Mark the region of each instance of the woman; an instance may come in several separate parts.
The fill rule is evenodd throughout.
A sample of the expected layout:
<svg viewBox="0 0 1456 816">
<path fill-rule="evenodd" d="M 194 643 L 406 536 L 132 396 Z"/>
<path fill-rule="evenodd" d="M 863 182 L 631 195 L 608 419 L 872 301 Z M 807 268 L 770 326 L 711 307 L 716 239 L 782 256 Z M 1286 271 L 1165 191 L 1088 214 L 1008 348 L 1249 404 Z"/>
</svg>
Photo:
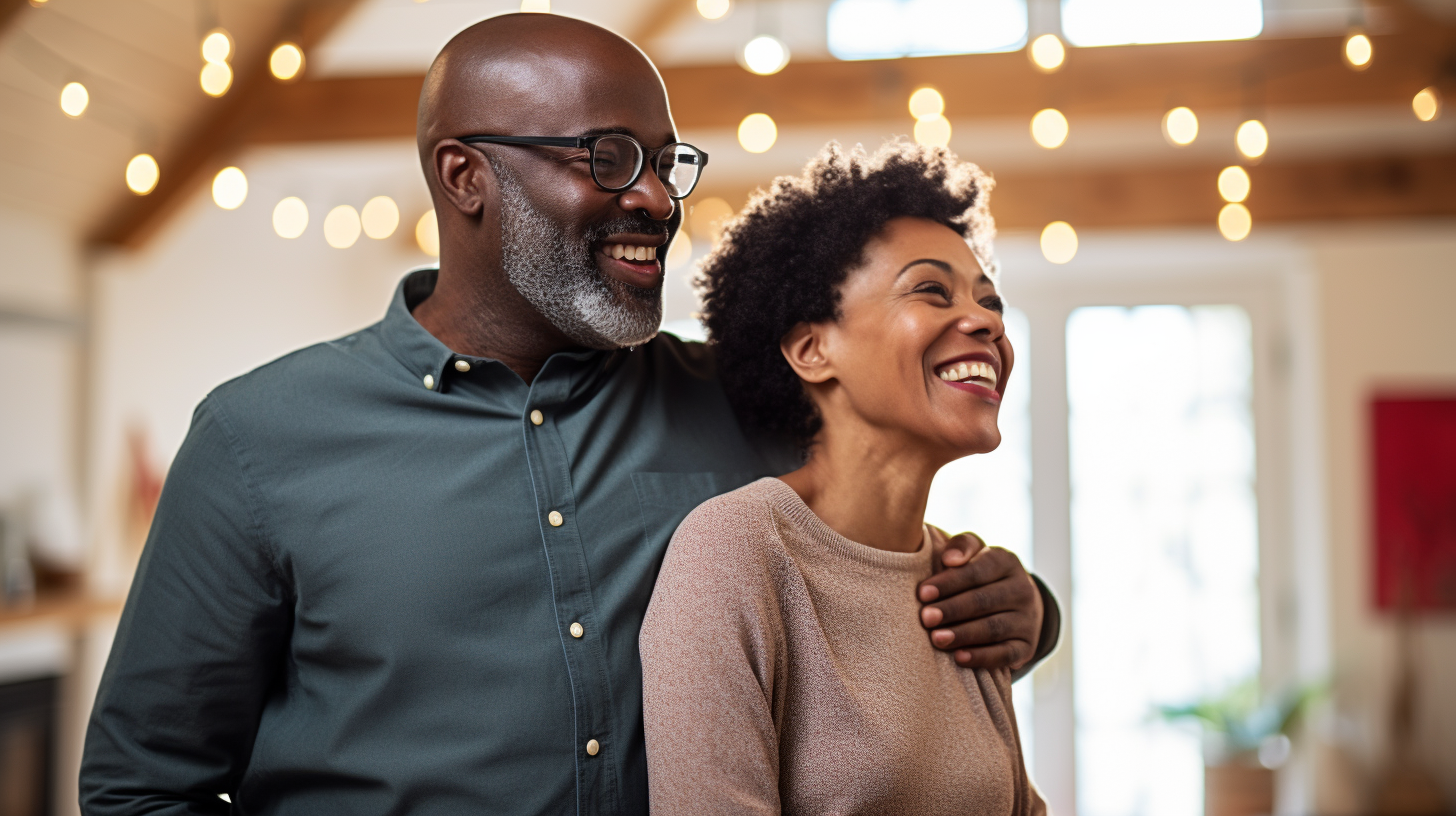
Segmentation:
<svg viewBox="0 0 1456 816">
<path fill-rule="evenodd" d="M 987 177 L 945 151 L 892 142 L 872 158 L 831 145 L 797 178 L 780 178 L 728 227 L 721 245 L 704 265 L 706 322 L 728 392 L 742 421 L 763 431 L 792 434 L 807 455 L 803 467 L 778 479 L 766 478 L 703 504 L 686 519 L 671 541 L 640 638 L 651 802 L 653 813 L 1041 814 L 1046 808 L 1026 776 L 1012 709 L 1009 670 L 967 669 L 930 645 L 917 622 L 916 584 L 930 575 L 946 536 L 922 522 L 932 479 L 943 464 L 999 445 L 997 412 L 1013 363 L 996 284 L 987 267 L 992 226 L 986 210 Z"/>
</svg>

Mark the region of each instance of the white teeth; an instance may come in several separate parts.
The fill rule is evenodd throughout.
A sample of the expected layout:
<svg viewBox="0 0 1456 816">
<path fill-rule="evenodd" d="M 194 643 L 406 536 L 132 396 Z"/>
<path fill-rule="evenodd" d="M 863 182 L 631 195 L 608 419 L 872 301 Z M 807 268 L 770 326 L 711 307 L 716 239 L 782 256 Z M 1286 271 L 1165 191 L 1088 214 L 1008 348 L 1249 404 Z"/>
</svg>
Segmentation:
<svg viewBox="0 0 1456 816">
<path fill-rule="evenodd" d="M 648 260 L 656 260 L 657 256 L 657 247 L 648 247 Z"/>
<path fill-rule="evenodd" d="M 937 374 L 941 379 L 952 382 L 958 382 L 973 379 L 985 380 L 992 387 L 996 386 L 998 379 L 994 367 L 987 363 L 979 362 L 961 363 L 952 365 Z"/>
<path fill-rule="evenodd" d="M 604 247 L 604 253 L 615 259 L 623 259 L 640 261 L 657 260 L 657 247 L 617 244 Z"/>
<path fill-rule="evenodd" d="M 623 257 L 623 246 L 619 244 L 614 244 L 608 248 L 607 254 L 608 254 L 615 259 L 619 259 Z"/>
</svg>

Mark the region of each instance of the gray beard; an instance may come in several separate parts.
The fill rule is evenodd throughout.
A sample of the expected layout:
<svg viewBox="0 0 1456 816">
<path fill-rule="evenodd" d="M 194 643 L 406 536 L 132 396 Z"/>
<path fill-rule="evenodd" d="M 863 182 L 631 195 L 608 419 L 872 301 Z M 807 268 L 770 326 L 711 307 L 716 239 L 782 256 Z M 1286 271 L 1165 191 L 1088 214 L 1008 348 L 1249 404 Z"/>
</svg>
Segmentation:
<svg viewBox="0 0 1456 816">
<path fill-rule="evenodd" d="M 580 243 L 571 242 L 529 199 L 520 185 L 504 167 L 494 166 L 501 194 L 502 263 L 509 282 L 536 310 L 567 337 L 588 348 L 607 350 L 639 345 L 653 338 L 661 327 L 663 304 L 661 284 L 650 290 L 632 286 L 605 276 L 595 261 L 593 247 L 596 242 L 616 232 L 643 232 L 643 220 L 626 218 L 593 228 Z"/>
</svg>

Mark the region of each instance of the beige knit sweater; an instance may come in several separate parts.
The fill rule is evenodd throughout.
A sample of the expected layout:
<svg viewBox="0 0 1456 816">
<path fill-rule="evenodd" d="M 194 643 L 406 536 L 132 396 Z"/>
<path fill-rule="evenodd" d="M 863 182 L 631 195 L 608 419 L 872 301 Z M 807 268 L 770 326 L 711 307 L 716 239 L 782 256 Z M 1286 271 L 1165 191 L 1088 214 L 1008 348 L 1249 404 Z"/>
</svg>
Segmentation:
<svg viewBox="0 0 1456 816">
<path fill-rule="evenodd" d="M 955 814 L 1041 816 L 1046 807 L 1026 775 L 1012 708 L 1009 670 L 960 669 L 948 654 L 932 647 L 918 619 L 917 584 L 932 573 L 932 553 L 945 545 L 945 534 L 927 525 L 923 547 L 913 554 L 884 551 L 849 541 L 824 524 L 785 482 L 769 477 L 705 503 L 688 516 L 671 541 L 640 636 L 652 814 Z"/>
</svg>

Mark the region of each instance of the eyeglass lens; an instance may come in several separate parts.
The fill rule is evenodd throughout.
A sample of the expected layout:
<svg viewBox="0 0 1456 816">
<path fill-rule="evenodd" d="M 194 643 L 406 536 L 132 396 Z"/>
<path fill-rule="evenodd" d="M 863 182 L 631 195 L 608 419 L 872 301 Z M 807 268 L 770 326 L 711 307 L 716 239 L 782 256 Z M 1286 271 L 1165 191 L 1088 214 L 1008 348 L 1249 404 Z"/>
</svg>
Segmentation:
<svg viewBox="0 0 1456 816">
<path fill-rule="evenodd" d="M 632 184 L 637 178 L 645 158 L 642 147 L 634 140 L 623 136 L 606 135 L 595 141 L 593 156 L 593 172 L 598 183 L 609 189 L 622 189 Z M 691 192 L 697 181 L 701 163 L 698 151 L 690 146 L 682 144 L 674 144 L 663 150 L 657 155 L 654 169 L 672 196 L 680 198 Z"/>
</svg>

